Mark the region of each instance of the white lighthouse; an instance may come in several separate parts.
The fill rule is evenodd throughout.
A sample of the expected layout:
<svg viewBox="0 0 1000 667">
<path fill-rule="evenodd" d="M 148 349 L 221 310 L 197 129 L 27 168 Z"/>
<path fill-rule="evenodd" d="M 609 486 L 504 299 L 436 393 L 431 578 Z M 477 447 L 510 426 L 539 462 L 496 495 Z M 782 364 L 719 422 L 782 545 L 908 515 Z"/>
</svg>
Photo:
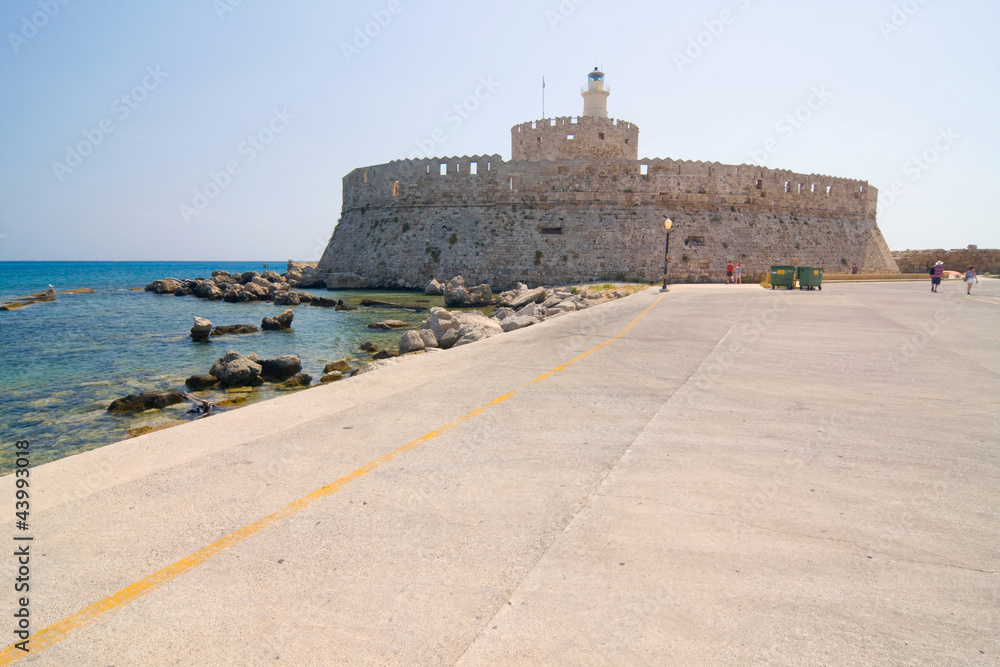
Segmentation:
<svg viewBox="0 0 1000 667">
<path fill-rule="evenodd" d="M 610 93 L 610 89 L 605 87 L 604 78 L 605 74 L 595 67 L 593 71 L 588 74 L 588 82 L 587 87 L 582 90 L 581 94 L 584 99 L 584 108 L 583 115 L 591 117 L 608 118 L 607 105 L 607 99 Z"/>
</svg>

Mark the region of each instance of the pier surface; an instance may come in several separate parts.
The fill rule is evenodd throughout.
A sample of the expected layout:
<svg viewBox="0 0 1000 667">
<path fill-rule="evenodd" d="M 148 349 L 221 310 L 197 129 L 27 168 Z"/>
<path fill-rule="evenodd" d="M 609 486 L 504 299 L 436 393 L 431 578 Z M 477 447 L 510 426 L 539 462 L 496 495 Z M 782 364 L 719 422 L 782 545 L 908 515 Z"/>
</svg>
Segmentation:
<svg viewBox="0 0 1000 667">
<path fill-rule="evenodd" d="M 770 291 L 756 286 L 676 286 L 665 296 L 654 290 L 450 351 L 422 354 L 368 374 L 105 447 L 31 469 L 31 653 L 4 652 L 34 665 L 631 664 L 911 664 L 996 665 L 1000 652 L 1000 280 L 983 280 L 967 298 L 964 285 L 948 281 L 938 295 L 918 283 L 832 284 L 817 292 Z M 15 563 L 3 558 L 5 637 L 13 629 Z M 13 513 L 14 477 L 0 479 L 0 494 Z"/>
</svg>

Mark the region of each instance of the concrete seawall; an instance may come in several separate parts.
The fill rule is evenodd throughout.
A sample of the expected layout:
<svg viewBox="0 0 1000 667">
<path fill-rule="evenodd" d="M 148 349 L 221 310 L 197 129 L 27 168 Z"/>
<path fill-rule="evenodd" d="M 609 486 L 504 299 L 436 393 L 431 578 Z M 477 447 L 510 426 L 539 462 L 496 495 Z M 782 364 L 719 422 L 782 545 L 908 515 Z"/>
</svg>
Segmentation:
<svg viewBox="0 0 1000 667">
<path fill-rule="evenodd" d="M 450 351 L 420 355 L 375 372 L 32 468 L 31 630 L 54 629 L 35 638 L 34 664 L 638 664 L 885 664 L 889 663 L 994 664 L 1000 660 L 996 489 L 1000 486 L 1000 461 L 996 453 L 1000 360 L 995 333 L 1000 322 L 1000 281 L 984 280 L 969 298 L 957 283 L 934 295 L 917 283 L 832 285 L 821 292 L 781 292 L 751 286 L 681 286 L 664 296 L 653 290 Z M 14 476 L 0 478 L 0 497 L 14 503 Z M 12 618 L 15 601 L 9 592 L 2 611 Z"/>
</svg>

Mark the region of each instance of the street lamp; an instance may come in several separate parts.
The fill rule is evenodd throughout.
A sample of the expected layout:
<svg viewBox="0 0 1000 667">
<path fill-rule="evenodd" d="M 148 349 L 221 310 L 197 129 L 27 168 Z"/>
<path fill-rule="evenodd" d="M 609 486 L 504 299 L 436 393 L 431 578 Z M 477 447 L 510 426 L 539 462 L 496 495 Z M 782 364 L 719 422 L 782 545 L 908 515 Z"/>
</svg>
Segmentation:
<svg viewBox="0 0 1000 667">
<path fill-rule="evenodd" d="M 664 256 L 663 282 L 661 292 L 669 291 L 668 288 L 668 263 L 669 241 L 669 236 L 672 225 L 672 220 L 668 218 L 664 222 L 664 226 L 666 230 L 665 255 Z"/>
</svg>

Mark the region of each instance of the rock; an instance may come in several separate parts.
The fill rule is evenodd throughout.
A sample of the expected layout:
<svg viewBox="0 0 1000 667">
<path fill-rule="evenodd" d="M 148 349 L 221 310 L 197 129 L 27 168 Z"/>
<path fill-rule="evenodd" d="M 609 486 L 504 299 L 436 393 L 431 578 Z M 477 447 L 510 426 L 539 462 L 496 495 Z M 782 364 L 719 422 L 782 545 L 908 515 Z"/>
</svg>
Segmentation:
<svg viewBox="0 0 1000 667">
<path fill-rule="evenodd" d="M 228 278 L 232 275 L 228 271 L 220 270 L 212 271 L 211 276 L 212 278 L 219 277 L 223 277 Z"/>
<path fill-rule="evenodd" d="M 260 364 L 254 362 L 235 351 L 229 351 L 214 363 L 209 373 L 218 379 L 224 387 L 258 386 L 264 383 L 260 375 L 262 368 Z"/>
<path fill-rule="evenodd" d="M 370 286 L 370 281 L 366 278 L 355 273 L 333 273 L 326 278 L 325 285 L 328 290 L 354 289 L 363 289 Z"/>
<path fill-rule="evenodd" d="M 313 266 L 300 268 L 295 266 L 286 274 L 286 280 L 294 287 L 305 289 L 312 288 L 324 287 L 327 275 Z"/>
<path fill-rule="evenodd" d="M 230 287 L 223 293 L 223 300 L 230 303 L 235 303 L 239 301 L 239 293 L 234 287 Z"/>
<path fill-rule="evenodd" d="M 540 320 L 535 318 L 516 315 L 505 319 L 500 322 L 501 327 L 504 332 L 512 331 L 538 323 Z"/>
<path fill-rule="evenodd" d="M 325 384 L 343 379 L 343 374 L 340 370 L 336 370 L 325 373 L 320 379 L 321 384 Z"/>
<path fill-rule="evenodd" d="M 317 296 L 311 296 L 309 303 L 313 306 L 320 307 L 330 307 L 339 308 L 341 301 L 333 298 Z"/>
<path fill-rule="evenodd" d="M 442 349 L 451 349 L 460 337 L 459 330 L 457 327 L 446 331 L 438 340 L 438 346 Z"/>
<path fill-rule="evenodd" d="M 555 308 L 568 312 L 577 311 L 577 303 L 571 299 L 567 299 L 562 301 L 555 306 Z"/>
<path fill-rule="evenodd" d="M 213 326 L 211 321 L 205 318 L 198 317 L 194 317 L 194 325 L 190 331 L 190 337 L 195 340 L 204 340 L 208 338 L 211 332 Z"/>
<path fill-rule="evenodd" d="M 411 326 L 410 324 L 404 321 L 396 320 L 386 320 L 369 324 L 368 328 L 387 330 L 393 329 L 406 328 Z"/>
<path fill-rule="evenodd" d="M 212 276 L 211 282 L 213 283 L 218 287 L 223 288 L 237 284 L 236 281 L 231 277 L 227 275 Z"/>
<path fill-rule="evenodd" d="M 193 391 L 201 391 L 215 386 L 218 382 L 217 378 L 208 374 L 197 374 L 188 378 L 185 382 L 186 386 Z"/>
<path fill-rule="evenodd" d="M 535 303 L 530 303 L 523 307 L 515 313 L 516 316 L 523 317 L 534 318 L 539 320 L 544 319 L 546 309 L 539 304 Z"/>
<path fill-rule="evenodd" d="M 508 304 L 510 308 L 517 310 L 530 303 L 535 303 L 544 301 L 547 295 L 545 288 L 541 287 L 532 290 L 528 290 L 515 298 L 511 299 Z"/>
<path fill-rule="evenodd" d="M 253 292 L 248 290 L 239 290 L 237 293 L 237 300 L 242 303 L 253 302 L 259 301 L 259 297 Z"/>
<path fill-rule="evenodd" d="M 353 311 L 358 309 L 358 307 L 353 305 L 344 303 L 339 299 L 336 306 L 336 310 L 341 311 Z"/>
<path fill-rule="evenodd" d="M 303 292 L 295 292 L 299 299 L 303 303 L 310 303 L 315 297 L 307 292 Z"/>
<path fill-rule="evenodd" d="M 373 355 L 373 359 L 377 360 L 386 359 L 399 356 L 399 352 L 393 352 L 387 349 L 382 349 L 377 352 Z"/>
<path fill-rule="evenodd" d="M 268 270 L 263 273 L 260 277 L 265 280 L 274 283 L 280 283 L 286 281 L 281 275 L 276 272 L 272 270 Z"/>
<path fill-rule="evenodd" d="M 365 352 L 369 353 L 373 353 L 378 351 L 378 347 L 374 343 L 370 341 L 366 341 L 361 344 L 360 349 Z"/>
<path fill-rule="evenodd" d="M 279 387 L 285 389 L 289 389 L 302 388 L 310 386 L 313 377 L 308 374 L 300 372 L 297 373 L 280 384 Z"/>
<path fill-rule="evenodd" d="M 294 292 L 278 292 L 272 298 L 272 302 L 274 305 L 285 306 L 292 306 L 299 305 L 301 301 L 299 295 Z"/>
<path fill-rule="evenodd" d="M 261 326 L 262 330 L 285 330 L 289 329 L 295 313 L 290 309 L 287 309 L 278 316 L 274 318 L 268 317 L 263 318 Z"/>
<path fill-rule="evenodd" d="M 270 284 L 262 285 L 256 282 L 250 282 L 243 286 L 241 293 L 248 293 L 253 295 L 256 299 L 265 301 L 271 299 L 271 293 Z M 260 278 L 256 278 L 253 280 L 261 280 Z"/>
<path fill-rule="evenodd" d="M 168 279 L 156 280 L 145 287 L 145 291 L 150 291 L 156 294 L 166 294 L 175 292 L 182 287 L 182 283 L 178 280 L 171 278 L 166 278 Z M 53 289 L 53 297 L 56 295 Z"/>
<path fill-rule="evenodd" d="M 301 361 L 299 355 L 283 355 L 278 357 L 258 361 L 261 368 L 261 377 L 268 382 L 282 382 L 291 378 L 301 371 Z"/>
<path fill-rule="evenodd" d="M 419 331 L 413 330 L 404 333 L 399 342 L 398 349 L 400 355 L 423 350 L 426 348 L 426 344 Z M 424 330 L 432 335 L 434 334 L 429 330 Z"/>
<path fill-rule="evenodd" d="M 496 320 L 501 322 L 505 319 L 514 315 L 516 313 L 512 308 L 502 307 L 495 310 L 491 317 Z"/>
<path fill-rule="evenodd" d="M 241 274 L 237 274 L 232 277 L 239 283 L 244 285 L 252 282 L 254 278 L 260 277 L 256 271 L 249 271 Z"/>
<path fill-rule="evenodd" d="M 182 297 L 183 296 L 188 296 L 193 294 L 193 289 L 186 286 L 184 286 L 174 292 L 174 296 Z"/>
<path fill-rule="evenodd" d="M 489 305 L 492 301 L 492 292 L 488 284 L 483 284 L 472 287 L 466 287 L 464 279 L 460 276 L 456 276 L 449 281 L 444 289 L 444 300 L 446 306 L 455 307 L 472 307 Z"/>
<path fill-rule="evenodd" d="M 458 340 L 454 343 L 453 347 L 467 344 L 502 333 L 503 330 L 499 323 L 478 313 L 471 312 L 469 313 L 461 313 L 460 319 L 462 323 L 458 331 Z"/>
<path fill-rule="evenodd" d="M 435 307 L 430 309 L 430 316 L 421 323 L 421 329 L 428 329 L 432 331 L 439 342 L 446 332 L 453 329 L 457 330 L 460 325 L 454 314 L 443 308 Z"/>
<path fill-rule="evenodd" d="M 438 345 L 437 339 L 432 330 L 426 329 L 417 330 L 423 341 L 426 348 L 436 348 Z"/>
<path fill-rule="evenodd" d="M 258 332 L 258 327 L 250 324 L 237 324 L 235 325 L 225 325 L 216 327 L 211 330 L 211 336 L 217 336 L 235 334 L 248 334 Z"/>
<path fill-rule="evenodd" d="M 219 301 L 223 299 L 223 292 L 219 287 L 214 285 L 210 285 L 208 289 L 206 299 L 213 301 Z"/>
<path fill-rule="evenodd" d="M 164 391 L 144 392 L 117 399 L 110 404 L 106 411 L 117 414 L 140 411 L 150 409 L 162 409 L 168 406 L 182 402 L 185 398 L 182 392 L 175 389 Z"/>
<path fill-rule="evenodd" d="M 256 363 L 260 363 L 259 355 L 255 353 L 250 353 L 252 354 L 246 355 L 246 358 Z"/>
<path fill-rule="evenodd" d="M 343 373 L 351 372 L 351 367 L 346 359 L 325 364 L 324 373 L 330 373 L 336 371 Z"/>
<path fill-rule="evenodd" d="M 432 277 L 425 287 L 424 290 L 425 295 L 443 295 L 443 285 L 438 281 Z"/>
</svg>

